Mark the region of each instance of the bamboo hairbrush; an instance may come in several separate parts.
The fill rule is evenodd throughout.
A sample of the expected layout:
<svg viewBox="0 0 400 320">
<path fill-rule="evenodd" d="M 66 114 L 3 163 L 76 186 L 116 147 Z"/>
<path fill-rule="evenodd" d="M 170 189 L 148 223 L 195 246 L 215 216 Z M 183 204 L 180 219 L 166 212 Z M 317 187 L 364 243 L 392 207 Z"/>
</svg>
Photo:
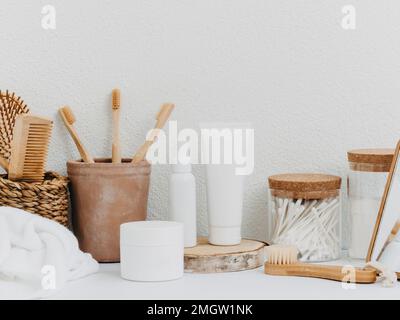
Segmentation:
<svg viewBox="0 0 400 320">
<path fill-rule="evenodd" d="M 11 147 L 11 153 L 8 174 L 8 178 L 13 181 L 40 182 L 44 179 L 46 160 L 47 162 L 48 147 L 52 130 L 53 122 L 49 119 L 27 115 L 20 115 L 16 118 Z"/>
<path fill-rule="evenodd" d="M 338 281 L 342 281 L 347 276 L 344 272 L 343 266 L 319 265 L 315 264 L 301 263 L 297 261 L 298 252 L 297 248 L 293 246 L 277 245 L 272 245 L 265 248 L 268 259 L 264 266 L 264 273 L 271 275 L 289 276 L 312 277 Z M 355 276 L 354 283 L 375 283 L 377 276 L 376 270 L 371 268 L 365 269 L 359 268 L 355 268 Z"/>
<path fill-rule="evenodd" d="M 8 90 L 5 92 L 0 90 L 0 156 L 2 157 L 1 164 L 4 168 L 3 162 L 6 161 L 5 163 L 9 160 L 11 152 L 11 144 L 13 137 L 13 129 L 15 125 L 16 117 L 21 114 L 27 114 L 29 111 L 29 109 L 22 99 L 14 93 L 10 93 Z"/>
<path fill-rule="evenodd" d="M 159 130 L 163 128 L 175 106 L 173 106 L 175 105 L 170 103 L 166 103 L 161 106 L 161 108 L 156 117 L 156 124 L 154 128 L 152 130 L 151 135 L 144 143 L 139 149 L 136 153 L 133 158 L 132 163 L 136 164 L 140 162 L 145 159 L 146 154 L 151 145 L 152 145 L 157 137 Z"/>
<path fill-rule="evenodd" d="M 88 152 L 79 138 L 77 133 L 73 125 L 75 123 L 76 119 L 70 107 L 69 106 L 65 106 L 61 108 L 60 107 L 59 112 L 61 117 L 75 144 L 81 156 L 83 161 L 87 163 L 94 163 L 93 159 Z"/>
</svg>

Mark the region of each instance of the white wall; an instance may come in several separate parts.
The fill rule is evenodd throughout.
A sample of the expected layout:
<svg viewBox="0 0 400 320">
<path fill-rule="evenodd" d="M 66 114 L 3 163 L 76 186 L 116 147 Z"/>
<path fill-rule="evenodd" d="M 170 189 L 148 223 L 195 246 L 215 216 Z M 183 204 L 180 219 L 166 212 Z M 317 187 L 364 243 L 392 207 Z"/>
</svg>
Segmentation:
<svg viewBox="0 0 400 320">
<path fill-rule="evenodd" d="M 290 171 L 314 171 L 345 175 L 347 169 L 346 150 L 357 147 L 393 146 L 399 137 L 400 121 L 400 2 L 396 0 L 385 1 L 359 0 L 314 1 L 298 0 L 199 0 L 195 1 L 161 0 L 122 1 L 100 0 L 71 1 L 51 0 L 2 0 L 0 10 L 0 88 L 14 90 L 24 98 L 35 113 L 55 117 L 56 125 L 50 153 L 50 168 L 65 172 L 65 161 L 78 155 L 56 114 L 57 108 L 65 103 L 72 106 L 78 118 L 77 127 L 92 153 L 98 156 L 108 156 L 110 152 L 110 117 L 109 94 L 113 87 L 120 86 L 123 96 L 123 136 L 124 156 L 130 156 L 142 141 L 160 104 L 165 101 L 174 101 L 177 107 L 174 116 L 182 127 L 192 127 L 202 120 L 245 120 L 254 123 L 256 138 L 256 168 L 248 183 L 245 202 L 243 230 L 244 236 L 263 239 L 265 235 L 267 206 L 267 176 L 276 173 Z M 165 218 L 167 213 L 167 186 L 169 170 L 168 166 L 157 166 L 153 171 L 149 211 L 152 217 Z M 206 232 L 206 212 L 203 168 L 195 168 L 198 179 L 199 211 L 198 224 L 202 233 Z M 44 30 L 41 26 L 41 8 L 47 4 L 54 5 L 57 11 L 57 30 Z M 345 30 L 341 27 L 342 5 L 353 4 L 357 11 L 357 30 Z"/>
</svg>

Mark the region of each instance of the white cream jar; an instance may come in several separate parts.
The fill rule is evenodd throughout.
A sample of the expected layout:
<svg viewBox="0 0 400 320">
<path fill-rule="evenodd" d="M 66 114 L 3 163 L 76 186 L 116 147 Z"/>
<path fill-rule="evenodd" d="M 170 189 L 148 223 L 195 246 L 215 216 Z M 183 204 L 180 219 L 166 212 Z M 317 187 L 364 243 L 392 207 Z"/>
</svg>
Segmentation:
<svg viewBox="0 0 400 320">
<path fill-rule="evenodd" d="M 183 227 L 182 223 L 163 221 L 139 221 L 137 222 L 130 222 L 122 224 L 120 228 L 121 271 L 122 278 L 135 281 L 163 281 L 177 279 L 183 276 L 184 268 L 184 246 Z"/>
</svg>

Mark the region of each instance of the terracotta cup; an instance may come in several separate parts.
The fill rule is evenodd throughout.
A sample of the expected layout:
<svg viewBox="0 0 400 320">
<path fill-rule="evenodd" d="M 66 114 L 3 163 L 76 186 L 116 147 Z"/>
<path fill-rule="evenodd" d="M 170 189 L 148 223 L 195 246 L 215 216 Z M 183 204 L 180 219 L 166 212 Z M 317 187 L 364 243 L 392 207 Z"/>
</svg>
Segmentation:
<svg viewBox="0 0 400 320">
<path fill-rule="evenodd" d="M 72 212 L 72 220 L 74 232 L 78 239 L 81 251 L 90 253 L 98 262 L 120 262 L 120 225 L 125 222 L 146 220 L 151 167 L 149 163 L 144 161 L 136 165 L 131 164 L 130 159 L 123 159 L 122 164 L 112 164 L 110 159 L 95 159 L 95 163 L 91 164 L 78 161 L 67 161 L 67 168 L 70 181 L 70 185 Z"/>
</svg>

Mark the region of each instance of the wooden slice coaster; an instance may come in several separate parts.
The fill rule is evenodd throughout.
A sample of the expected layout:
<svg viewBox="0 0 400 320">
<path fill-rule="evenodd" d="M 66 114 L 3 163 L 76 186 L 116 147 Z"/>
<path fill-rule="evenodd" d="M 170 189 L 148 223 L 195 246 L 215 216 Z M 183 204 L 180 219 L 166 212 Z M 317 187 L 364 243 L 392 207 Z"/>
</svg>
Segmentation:
<svg viewBox="0 0 400 320">
<path fill-rule="evenodd" d="M 253 269 L 262 266 L 264 262 L 264 251 L 265 243 L 253 240 L 243 239 L 239 245 L 233 246 L 216 246 L 209 244 L 207 238 L 198 238 L 198 246 L 191 248 L 186 248 L 185 251 L 184 261 L 185 265 L 185 272 L 202 273 L 232 272 Z"/>
</svg>

